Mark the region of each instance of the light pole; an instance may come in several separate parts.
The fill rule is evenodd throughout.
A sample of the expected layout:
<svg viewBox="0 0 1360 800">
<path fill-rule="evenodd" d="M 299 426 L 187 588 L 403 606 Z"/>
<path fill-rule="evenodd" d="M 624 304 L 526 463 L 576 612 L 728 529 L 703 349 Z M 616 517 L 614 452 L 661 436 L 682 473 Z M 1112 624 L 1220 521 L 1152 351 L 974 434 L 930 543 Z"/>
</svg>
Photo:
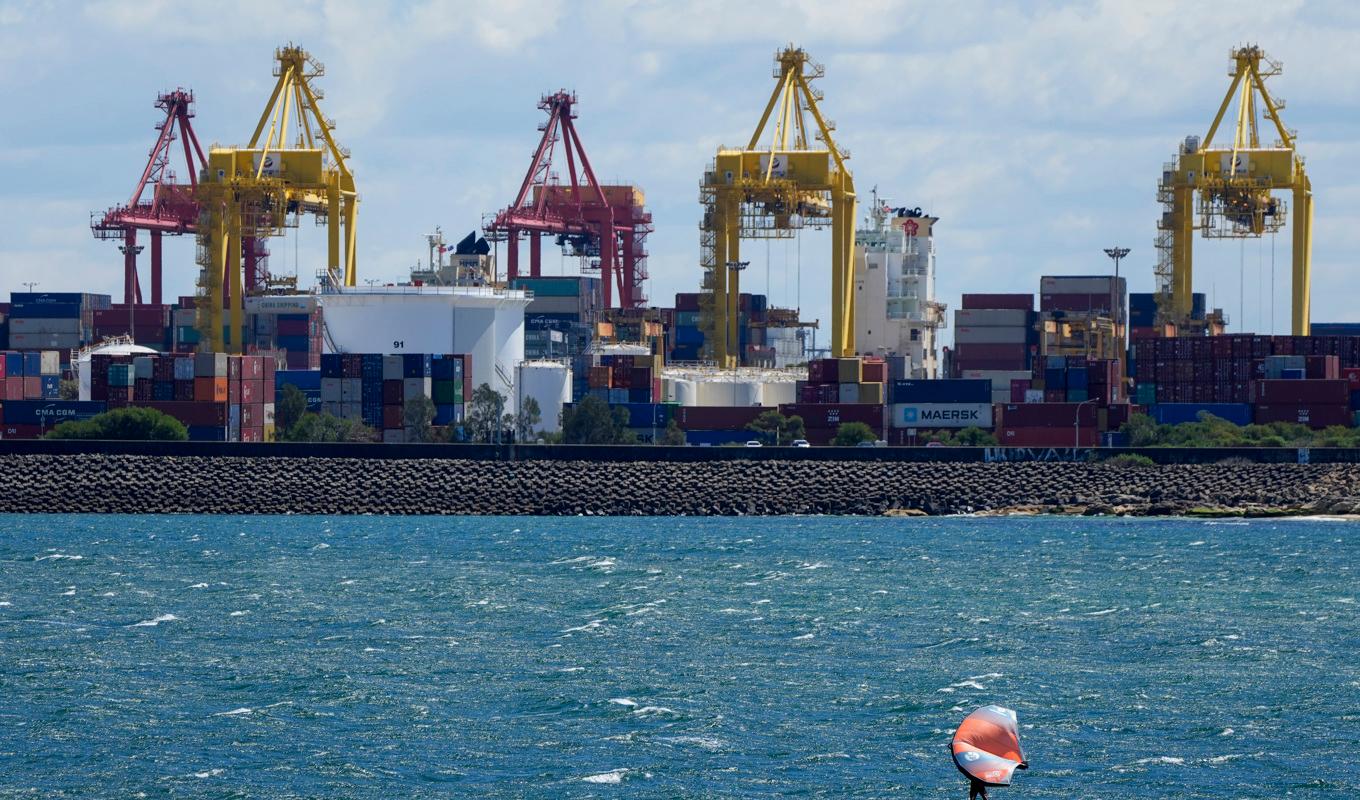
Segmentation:
<svg viewBox="0 0 1360 800">
<path fill-rule="evenodd" d="M 1104 253 L 1114 261 L 1114 280 L 1111 291 L 1111 313 L 1115 315 L 1116 307 L 1116 298 L 1121 260 L 1130 253 L 1130 248 L 1124 247 L 1117 247 L 1113 248 L 1105 248 Z M 1122 301 L 1118 306 L 1118 310 L 1122 312 Z M 1115 321 L 1117 326 L 1119 320 L 1117 315 Z"/>
<path fill-rule="evenodd" d="M 32 281 L 22 283 L 27 289 L 29 293 L 33 293 L 33 290 L 40 282 Z"/>
<path fill-rule="evenodd" d="M 1075 410 L 1074 421 L 1074 449 L 1080 448 L 1080 421 L 1081 407 L 1088 403 L 1097 402 L 1097 397 L 1078 402 Z"/>
</svg>

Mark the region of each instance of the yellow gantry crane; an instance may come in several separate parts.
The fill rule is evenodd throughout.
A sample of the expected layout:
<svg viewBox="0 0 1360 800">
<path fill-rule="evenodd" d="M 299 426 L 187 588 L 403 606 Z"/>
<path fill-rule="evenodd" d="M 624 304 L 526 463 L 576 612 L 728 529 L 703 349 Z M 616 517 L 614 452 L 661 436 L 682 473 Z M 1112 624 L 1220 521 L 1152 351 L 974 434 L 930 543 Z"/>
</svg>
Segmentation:
<svg viewBox="0 0 1360 800">
<path fill-rule="evenodd" d="M 723 369 L 740 365 L 739 320 L 740 272 L 746 264 L 739 259 L 741 238 L 791 238 L 803 227 L 832 227 L 832 356 L 843 357 L 854 355 L 853 247 L 856 197 L 851 173 L 844 164 L 850 155 L 837 147 L 831 135 L 835 125 L 823 117 L 817 104 L 823 97 L 809 85 L 824 74 L 823 66 L 811 62 L 805 50 L 789 46 L 776 55 L 775 88 L 745 149 L 720 148 L 702 183 L 701 266 L 705 270 L 700 310 L 700 326 L 705 332 L 705 352 Z M 775 122 L 768 147 L 759 143 L 772 115 Z M 810 113 L 816 127 L 808 126 L 804 113 Z M 821 145 L 810 144 L 809 131 Z"/>
<path fill-rule="evenodd" d="M 355 248 L 358 197 L 346 150 L 335 143 L 333 122 L 323 115 L 317 102 L 325 96 L 312 80 L 324 74 L 324 67 L 300 47 L 289 45 L 275 51 L 277 83 L 246 148 L 212 147 L 207 170 L 196 196 L 201 206 L 199 232 L 200 296 L 198 320 L 205 347 L 215 351 L 243 352 L 244 297 L 248 288 L 242 274 L 242 256 L 253 259 L 255 239 L 281 235 L 287 227 L 296 227 L 302 213 L 311 214 L 328 228 L 327 270 L 319 277 L 329 287 L 355 287 L 357 280 Z M 246 278 L 253 278 L 249 262 Z"/>
<path fill-rule="evenodd" d="M 1197 226 L 1206 238 L 1255 238 L 1282 229 L 1286 216 L 1285 201 L 1272 195 L 1275 190 L 1293 190 L 1292 246 L 1292 334 L 1308 335 L 1310 328 L 1311 234 L 1313 211 L 1311 186 L 1296 148 L 1296 133 L 1286 128 L 1279 115 L 1284 103 L 1267 92 L 1264 79 L 1281 73 L 1280 64 L 1270 59 L 1260 47 L 1252 45 L 1231 51 L 1232 82 L 1203 141 L 1191 136 L 1182 143 L 1177 161 L 1165 164 L 1158 194 L 1164 207 L 1157 242 L 1158 323 L 1173 323 L 1181 333 L 1197 333 L 1196 323 L 1191 321 L 1193 232 Z M 1234 99 L 1238 102 L 1231 145 L 1214 147 L 1214 138 Z M 1263 112 L 1280 137 L 1270 148 L 1261 146 L 1257 123 Z M 1199 191 L 1198 210 L 1193 196 Z"/>
</svg>

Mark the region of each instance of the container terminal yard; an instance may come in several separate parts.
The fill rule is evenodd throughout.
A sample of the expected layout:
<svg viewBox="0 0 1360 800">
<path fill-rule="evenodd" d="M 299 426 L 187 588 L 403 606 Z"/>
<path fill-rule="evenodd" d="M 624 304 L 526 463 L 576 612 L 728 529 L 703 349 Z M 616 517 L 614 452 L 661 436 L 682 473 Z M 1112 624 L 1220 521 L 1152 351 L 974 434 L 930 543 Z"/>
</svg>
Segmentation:
<svg viewBox="0 0 1360 800">
<path fill-rule="evenodd" d="M 382 442 L 659 443 L 696 446 L 895 446 L 969 444 L 1027 448 L 1088 448 L 1125 446 L 1137 420 L 1172 426 L 1212 418 L 1239 427 L 1285 424 L 1318 431 L 1356 428 L 1360 410 L 1360 326 L 1311 321 L 1312 189 L 1295 137 L 1267 83 L 1281 68 L 1254 44 L 1231 51 L 1230 82 L 1203 136 L 1165 133 L 1175 152 L 1154 186 L 1163 213 L 1133 233 L 1153 242 L 1153 292 L 1129 292 L 1128 247 L 1108 249 L 1110 274 L 1044 274 L 1030 293 L 965 292 L 959 299 L 936 296 L 937 247 L 947 263 L 949 225 L 919 205 L 897 205 L 871 189 L 874 164 L 852 168 L 815 84 L 825 70 L 795 45 L 776 53 L 773 87 L 743 147 L 719 147 L 708 164 L 694 165 L 701 213 L 693 291 L 650 298 L 647 243 L 654 221 L 642 186 L 604 183 L 587 147 L 591 127 L 570 90 L 542 96 L 540 132 L 516 194 L 458 241 L 430 233 L 407 280 L 385 284 L 362 278 L 360 176 L 324 110 L 323 67 L 311 53 L 290 44 L 275 52 L 273 88 L 244 145 L 205 147 L 194 126 L 196 96 L 183 88 L 156 96 L 156 139 L 127 200 L 91 216 L 91 231 L 121 253 L 123 288 L 120 298 L 70 287 L 10 292 L 0 311 L 0 439 L 42 439 L 59 425 L 127 407 L 152 408 L 181 422 L 190 441 L 262 443 L 304 439 L 297 416 L 279 417 L 285 395 L 301 394 L 311 415 L 344 423 L 347 439 Z M 1290 335 L 1239 333 L 1193 284 L 1195 239 L 1250 239 L 1281 231 L 1292 231 Z M 831 299 L 830 320 L 810 320 L 742 287 L 751 249 L 819 228 L 830 233 L 830 254 L 814 279 Z M 324 226 L 327 255 L 311 287 L 269 270 L 269 251 L 303 223 Z M 167 263 L 162 247 L 167 236 L 195 237 L 195 264 Z M 173 299 L 163 296 L 166 270 L 194 270 L 197 292 Z M 581 266 L 577 275 L 544 275 L 544 247 Z M 608 438 L 581 421 L 603 407 Z"/>
</svg>

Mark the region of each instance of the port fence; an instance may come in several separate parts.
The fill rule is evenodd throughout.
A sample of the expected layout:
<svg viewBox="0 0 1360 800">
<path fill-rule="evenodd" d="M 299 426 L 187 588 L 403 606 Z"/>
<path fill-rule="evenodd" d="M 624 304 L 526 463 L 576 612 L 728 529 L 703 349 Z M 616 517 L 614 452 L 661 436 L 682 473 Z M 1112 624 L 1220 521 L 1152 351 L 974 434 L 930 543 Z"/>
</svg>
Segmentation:
<svg viewBox="0 0 1360 800">
<path fill-rule="evenodd" d="M 1214 464 L 1228 459 L 1263 464 L 1305 464 L 1360 463 L 1360 448 L 1103 448 L 995 447 L 763 447 L 759 448 L 631 445 L 450 444 L 173 442 L 157 441 L 45 440 L 0 440 L 0 455 L 76 455 L 250 458 L 333 458 L 383 460 L 438 459 L 521 462 L 532 461 L 658 462 L 785 461 L 987 463 L 1044 462 L 1097 462 L 1125 454 L 1143 456 L 1158 464 Z"/>
</svg>

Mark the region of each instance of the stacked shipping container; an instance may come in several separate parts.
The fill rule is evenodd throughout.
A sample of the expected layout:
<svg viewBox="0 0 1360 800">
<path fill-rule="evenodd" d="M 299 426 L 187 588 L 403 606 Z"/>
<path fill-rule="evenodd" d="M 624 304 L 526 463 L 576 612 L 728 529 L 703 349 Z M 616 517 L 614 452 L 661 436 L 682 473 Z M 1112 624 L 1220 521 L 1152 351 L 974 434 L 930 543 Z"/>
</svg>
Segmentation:
<svg viewBox="0 0 1360 800">
<path fill-rule="evenodd" d="M 645 355 L 625 355 L 609 354 L 598 356 L 598 363 L 587 368 L 587 394 L 612 405 L 633 404 L 654 404 L 662 401 L 661 374 L 662 360 L 659 356 Z"/>
<path fill-rule="evenodd" d="M 95 311 L 109 308 L 110 296 L 82 293 L 16 293 L 11 293 L 11 302 L 8 317 L 9 337 L 8 348 L 21 351 L 49 349 L 63 351 L 63 361 L 69 351 L 89 342 L 93 334 Z"/>
<path fill-rule="evenodd" d="M 219 353 L 122 356 L 96 353 L 90 357 L 91 401 L 106 402 L 109 408 L 133 406 L 154 408 L 185 424 L 191 441 L 232 441 L 259 442 L 272 440 L 274 427 L 275 361 L 259 356 L 237 356 Z"/>
<path fill-rule="evenodd" d="M 471 374 L 467 356 L 448 354 L 324 354 L 321 359 L 320 380 L 321 409 L 325 413 L 359 422 L 382 433 L 383 441 L 400 443 L 412 440 L 414 431 L 406 422 L 406 405 L 418 397 L 430 398 L 435 408 L 434 426 L 458 425 L 464 421 L 466 401 L 471 397 Z"/>
</svg>

